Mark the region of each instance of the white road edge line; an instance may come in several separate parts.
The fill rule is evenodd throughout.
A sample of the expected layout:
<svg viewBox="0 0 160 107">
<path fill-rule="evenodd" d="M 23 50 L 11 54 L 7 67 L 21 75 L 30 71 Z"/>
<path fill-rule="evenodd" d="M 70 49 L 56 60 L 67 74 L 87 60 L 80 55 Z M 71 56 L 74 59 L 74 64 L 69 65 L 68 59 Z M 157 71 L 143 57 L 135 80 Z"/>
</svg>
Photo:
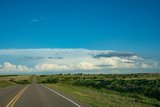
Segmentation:
<svg viewBox="0 0 160 107">
<path fill-rule="evenodd" d="M 82 107 L 80 105 L 68 98 L 57 92 L 50 88 L 46 86 L 41 84 L 41 86 L 42 86 L 53 92 L 62 97 L 74 104 L 78 107 Z"/>
</svg>

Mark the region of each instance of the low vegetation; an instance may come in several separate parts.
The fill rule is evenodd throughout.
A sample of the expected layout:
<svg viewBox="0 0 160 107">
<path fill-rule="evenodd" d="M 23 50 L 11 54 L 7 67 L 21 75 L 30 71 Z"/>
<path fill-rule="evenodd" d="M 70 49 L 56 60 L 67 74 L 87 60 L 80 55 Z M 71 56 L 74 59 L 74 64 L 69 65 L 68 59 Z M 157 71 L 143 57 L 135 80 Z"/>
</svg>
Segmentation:
<svg viewBox="0 0 160 107">
<path fill-rule="evenodd" d="M 0 80 L 0 88 L 4 88 L 7 87 L 12 86 L 16 83 L 13 83 L 9 81 L 4 80 Z"/>
<path fill-rule="evenodd" d="M 0 88 L 8 87 L 16 84 L 30 84 L 31 82 L 31 76 L 24 76 L 20 75 L 22 76 L 14 75 L 0 75 Z"/>
<path fill-rule="evenodd" d="M 67 86 L 69 89 L 67 90 L 71 90 L 69 87 L 71 87 L 74 89 L 73 87 L 81 88 L 87 90 L 93 90 L 91 89 L 97 90 L 94 92 L 109 93 L 107 92 L 114 94 L 113 97 L 114 95 L 115 104 L 117 104 L 120 102 L 115 98 L 122 98 L 119 96 L 127 97 L 129 102 L 133 100 L 136 102 L 142 104 L 146 104 L 154 106 L 160 106 L 159 104 L 160 100 L 160 74 L 131 74 L 115 75 L 105 74 L 107 75 L 102 74 L 98 75 L 77 74 L 73 75 L 69 74 L 64 75 L 61 74 L 57 75 L 41 75 L 37 77 L 38 83 L 52 84 L 48 86 L 60 87 L 63 91 Z M 87 102 L 94 106 L 95 104 L 95 106 L 97 105 L 93 102 Z M 87 95 L 87 93 L 79 92 L 79 94 L 83 94 Z M 100 105 L 103 106 L 103 103 Z M 66 87 L 64 89 L 62 87 Z M 104 105 L 106 105 L 105 103 L 104 101 Z M 133 105 L 135 104 L 131 104 L 131 106 Z M 130 104 L 126 105 L 129 106 L 129 105 Z M 103 95 L 102 98 L 103 100 Z"/>
<path fill-rule="evenodd" d="M 30 80 L 26 79 L 18 80 L 12 79 L 8 80 L 17 84 L 30 84 Z"/>
<path fill-rule="evenodd" d="M 138 102 L 135 98 L 131 98 L 127 96 L 124 96 L 118 93 L 112 91 L 102 90 L 98 90 L 93 88 L 85 87 L 79 87 L 71 85 L 64 84 L 60 83 L 55 83 L 57 84 L 45 84 L 49 87 L 52 88 L 57 91 L 66 95 L 71 98 L 76 99 L 80 102 L 84 104 L 88 104 L 93 107 L 153 107 L 156 105 L 145 104 L 147 103 Z"/>
<path fill-rule="evenodd" d="M 0 75 L 0 88 L 8 87 L 17 84 L 26 84 L 35 83 L 44 84 L 53 89 L 65 94 L 66 95 L 70 97 L 79 101 L 84 104 L 88 104 L 94 107 L 147 107 L 160 107 L 160 75 L 159 73 L 155 73 L 151 74 L 149 73 L 147 74 L 67 74 L 45 75 L 31 75 L 33 76 L 28 75 L 24 76 L 20 75 Z"/>
</svg>

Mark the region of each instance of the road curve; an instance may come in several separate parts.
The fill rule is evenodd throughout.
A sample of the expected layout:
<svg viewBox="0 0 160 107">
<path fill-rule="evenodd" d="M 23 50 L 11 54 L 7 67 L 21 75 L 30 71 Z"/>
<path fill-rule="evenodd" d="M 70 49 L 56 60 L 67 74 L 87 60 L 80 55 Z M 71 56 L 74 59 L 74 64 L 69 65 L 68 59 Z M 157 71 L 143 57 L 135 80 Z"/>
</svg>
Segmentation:
<svg viewBox="0 0 160 107">
<path fill-rule="evenodd" d="M 10 107 L 81 107 L 78 104 L 71 100 L 66 98 L 66 97 L 60 95 L 50 89 L 47 88 L 41 85 L 37 84 L 30 84 L 20 96 L 13 102 L 15 102 L 13 106 Z M 6 107 L 7 104 L 11 102 L 18 93 L 26 87 L 26 85 L 19 85 L 17 86 L 16 86 L 2 90 L 0 90 L 0 107 Z"/>
</svg>

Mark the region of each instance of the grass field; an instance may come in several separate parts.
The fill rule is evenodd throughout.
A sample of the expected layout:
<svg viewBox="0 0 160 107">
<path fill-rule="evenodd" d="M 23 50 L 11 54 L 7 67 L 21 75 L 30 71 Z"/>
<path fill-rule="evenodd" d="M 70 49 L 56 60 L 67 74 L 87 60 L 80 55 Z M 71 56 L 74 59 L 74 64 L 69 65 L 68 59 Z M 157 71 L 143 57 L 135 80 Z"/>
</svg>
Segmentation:
<svg viewBox="0 0 160 107">
<path fill-rule="evenodd" d="M 3 88 L 15 85 L 15 83 L 9 81 L 1 80 L 0 81 L 0 89 Z"/>
<path fill-rule="evenodd" d="M 67 74 L 45 75 L 35 75 L 37 76 L 29 75 L 0 75 L 0 88 L 8 87 L 17 84 L 29 84 L 31 83 L 44 84 L 49 87 L 52 88 L 57 91 L 63 93 L 69 97 L 74 99 L 84 104 L 86 104 L 95 107 L 160 107 L 160 74 L 156 73 L 152 74 Z"/>
<path fill-rule="evenodd" d="M 127 107 L 150 107 L 155 106 L 159 107 L 160 105 L 160 74 L 131 74 L 111 75 L 112 74 L 106 75 L 102 75 L 104 74 L 97 75 L 79 74 L 73 75 L 69 74 L 65 75 L 60 74 L 58 75 L 43 75 L 37 76 L 37 79 L 39 83 L 48 84 L 46 85 L 50 87 L 67 94 L 73 98 L 78 100 L 81 102 L 89 104 L 94 107 Z"/>
<path fill-rule="evenodd" d="M 31 76 L 17 75 L 0 75 L 0 88 L 3 88 L 11 86 L 18 84 L 27 84 L 31 83 Z"/>
<path fill-rule="evenodd" d="M 123 96 L 115 92 L 109 91 L 102 91 L 90 88 L 84 87 L 78 87 L 70 85 L 66 85 L 57 83 L 58 84 L 47 84 L 47 86 L 62 93 L 64 93 L 73 98 L 78 100 L 79 101 L 83 103 L 86 103 L 94 107 L 155 107 L 152 105 L 139 102 L 137 102 L 135 98 L 130 98 L 126 96 Z"/>
</svg>

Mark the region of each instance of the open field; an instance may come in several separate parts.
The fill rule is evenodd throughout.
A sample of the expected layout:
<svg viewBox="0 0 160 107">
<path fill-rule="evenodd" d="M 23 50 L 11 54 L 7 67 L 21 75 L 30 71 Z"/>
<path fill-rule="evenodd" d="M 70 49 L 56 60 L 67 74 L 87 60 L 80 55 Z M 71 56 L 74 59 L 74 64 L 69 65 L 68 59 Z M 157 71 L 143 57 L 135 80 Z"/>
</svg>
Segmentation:
<svg viewBox="0 0 160 107">
<path fill-rule="evenodd" d="M 127 104 L 127 107 L 138 107 L 155 106 L 159 106 L 160 102 L 160 74 L 132 74 L 110 75 L 102 75 L 104 74 L 96 75 L 79 74 L 73 75 L 69 74 L 65 75 L 59 74 L 61 75 L 41 75 L 37 77 L 38 82 L 41 83 L 46 84 L 50 87 L 58 90 L 68 94 L 70 96 L 83 102 L 85 102 L 95 107 L 117 106 L 124 107 L 125 104 Z"/>
<path fill-rule="evenodd" d="M 159 107 L 160 105 L 160 74 L 156 73 L 152 74 L 148 73 L 150 74 L 67 74 L 45 75 L 1 75 L 0 78 L 0 88 L 2 88 L 12 86 L 18 84 L 22 84 L 22 88 L 23 87 L 27 84 L 43 84 L 58 92 L 87 106 L 83 106 L 86 107 L 90 106 L 97 107 Z M 39 87 L 40 90 L 45 90 L 39 85 L 32 85 L 27 89 L 34 90 L 36 94 L 40 93 L 36 91 L 36 87 Z M 36 101 L 40 101 L 44 99 L 40 99 Z M 29 91 L 26 92 L 29 94 L 30 95 Z M 44 92 L 47 93 L 47 90 Z M 34 93 L 31 94 L 34 95 Z"/>
<path fill-rule="evenodd" d="M 142 103 L 135 100 L 137 99 L 133 98 L 130 98 L 126 96 L 123 96 L 117 93 L 110 91 L 103 91 L 90 88 L 84 87 L 78 87 L 70 85 L 66 85 L 57 83 L 58 84 L 47 84 L 47 86 L 54 89 L 55 90 L 63 93 L 66 94 L 66 95 L 78 100 L 81 102 L 86 103 L 94 107 L 154 107 L 153 105 Z"/>
<path fill-rule="evenodd" d="M 69 100 L 69 99 L 62 96 L 53 90 L 43 85 L 39 84 L 35 84 L 36 82 L 35 76 L 0 76 L 3 77 L 3 78 L 0 83 L 1 88 L 0 91 L 0 107 L 38 107 L 80 107 L 78 104 L 73 101 Z M 88 107 L 86 106 L 80 106 L 83 107 Z M 25 78 L 23 80 L 23 77 L 27 77 Z M 7 88 L 4 88 L 5 87 Z"/>
<path fill-rule="evenodd" d="M 0 75 L 0 88 L 3 88 L 11 86 L 18 84 L 27 84 L 31 83 L 31 76 L 17 75 Z"/>
<path fill-rule="evenodd" d="M 16 84 L 9 81 L 1 80 L 0 81 L 0 89 L 3 88 L 15 85 Z"/>
</svg>

